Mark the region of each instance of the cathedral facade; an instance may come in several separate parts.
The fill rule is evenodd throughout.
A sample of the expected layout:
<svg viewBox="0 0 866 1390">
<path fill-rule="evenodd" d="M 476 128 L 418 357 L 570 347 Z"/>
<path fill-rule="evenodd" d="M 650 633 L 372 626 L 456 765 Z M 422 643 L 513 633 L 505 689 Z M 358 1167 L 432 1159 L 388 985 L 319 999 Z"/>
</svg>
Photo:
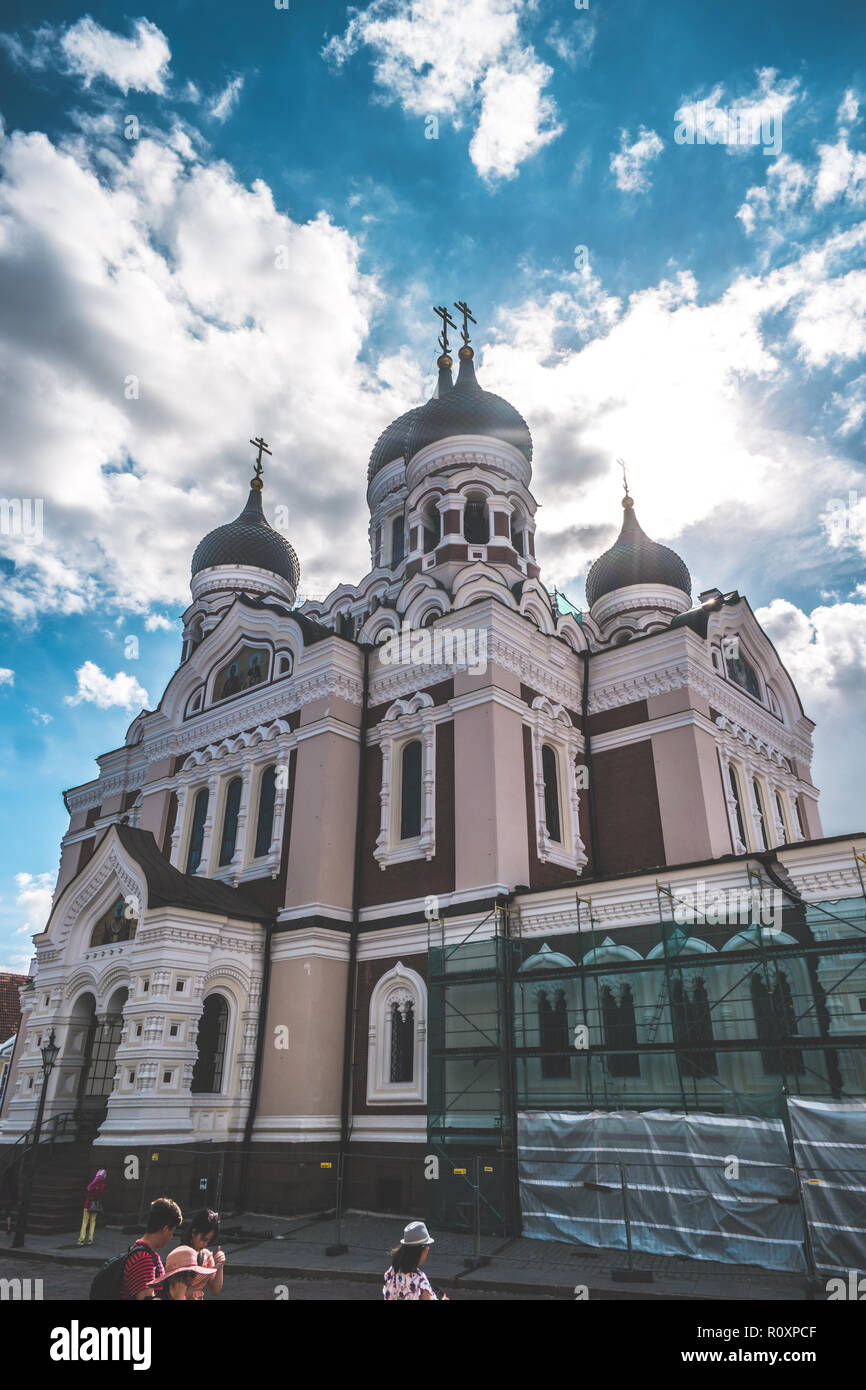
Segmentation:
<svg viewBox="0 0 866 1390">
<path fill-rule="evenodd" d="M 295 551 L 266 518 L 260 465 L 238 518 L 208 534 L 195 550 L 180 660 L 157 707 L 134 718 L 123 745 L 98 757 L 99 776 L 65 793 L 69 816 L 50 921 L 35 941 L 37 971 L 23 994 L 24 1015 L 4 1101 L 2 1142 L 13 1142 L 33 1124 L 40 1084 L 39 1045 L 53 1027 L 61 1054 L 48 1083 L 45 1114 L 85 1117 L 100 1155 L 209 1144 L 245 1147 L 252 1156 L 347 1149 L 409 1160 L 426 1153 L 432 1126 L 428 1088 L 444 1038 L 431 1034 L 430 947 L 519 932 L 529 973 L 569 968 L 582 930 L 574 904 L 587 903 L 598 960 L 618 966 L 642 951 L 637 933 L 658 919 L 658 892 L 723 894 L 748 884 L 747 865 L 789 903 L 856 897 L 864 836 L 824 838 L 811 770 L 813 726 L 777 653 L 741 594 L 710 589 L 693 598 L 686 564 L 643 532 L 627 489 L 619 538 L 589 571 L 584 613 L 544 586 L 537 548 L 530 431 L 515 407 L 481 387 L 466 334 L 457 372 L 443 350 L 434 397 L 391 423 L 374 446 L 368 469 L 370 571 L 356 584 L 341 584 L 324 600 L 298 602 L 300 567 Z M 618 1049 L 610 1009 L 632 1008 L 637 992 L 621 971 L 611 976 L 609 1015 L 590 1021 L 574 990 L 554 991 L 533 1009 L 559 1009 L 559 1023 L 514 1024 L 510 1041 L 543 1081 L 544 1101 L 568 1105 L 574 1069 L 541 1055 L 588 1021 L 587 1045 Z M 849 1006 L 816 1014 L 815 1038 L 844 1040 L 863 1031 Z M 633 1064 L 606 1066 L 620 1105 L 645 1100 Z M 727 1025 L 748 1038 L 757 1030 L 747 994 Z M 820 1082 L 828 1094 L 863 1080 L 842 1068 Z M 482 1139 L 485 1124 L 456 1104 L 467 1134 Z M 639 1013 L 628 1046 L 645 1042 Z"/>
</svg>

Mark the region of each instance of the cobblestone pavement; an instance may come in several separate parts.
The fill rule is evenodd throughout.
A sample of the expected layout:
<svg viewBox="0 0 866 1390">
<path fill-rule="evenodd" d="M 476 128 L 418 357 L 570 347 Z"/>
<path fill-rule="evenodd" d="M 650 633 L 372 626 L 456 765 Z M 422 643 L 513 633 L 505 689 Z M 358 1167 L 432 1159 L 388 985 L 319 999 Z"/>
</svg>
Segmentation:
<svg viewBox="0 0 866 1390">
<path fill-rule="evenodd" d="M 288 1292 L 288 1301 L 380 1301 L 380 1284 L 344 1278 L 312 1279 L 290 1278 L 280 1285 L 278 1276 L 236 1275 L 226 1278 L 224 1289 L 219 1299 L 206 1301 L 275 1301 L 277 1287 Z M 0 1280 L 16 1279 L 31 1280 L 30 1291 L 36 1291 L 33 1281 L 42 1280 L 42 1296 L 45 1301 L 63 1301 L 87 1299 L 89 1286 L 95 1272 L 92 1267 L 60 1265 L 56 1263 L 4 1258 L 0 1252 Z M 526 1295 L 480 1290 L 447 1288 L 449 1299 L 464 1301 L 527 1301 L 557 1301 L 549 1295 Z M 4 1285 L 0 1285 L 0 1302 L 3 1297 Z"/>
</svg>

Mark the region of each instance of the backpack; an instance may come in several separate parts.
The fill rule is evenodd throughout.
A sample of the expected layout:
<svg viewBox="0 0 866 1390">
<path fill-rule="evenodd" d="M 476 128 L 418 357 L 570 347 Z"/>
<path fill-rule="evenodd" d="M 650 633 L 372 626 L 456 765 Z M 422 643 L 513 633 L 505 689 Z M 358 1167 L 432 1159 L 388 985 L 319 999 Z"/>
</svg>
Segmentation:
<svg viewBox="0 0 866 1390">
<path fill-rule="evenodd" d="M 123 1299 L 122 1288 L 127 1260 L 135 1247 L 142 1243 L 136 1240 L 123 1254 L 111 1258 L 95 1275 L 90 1286 L 89 1300 L 118 1301 Z M 154 1259 L 154 1274 L 157 1267 Z"/>
</svg>

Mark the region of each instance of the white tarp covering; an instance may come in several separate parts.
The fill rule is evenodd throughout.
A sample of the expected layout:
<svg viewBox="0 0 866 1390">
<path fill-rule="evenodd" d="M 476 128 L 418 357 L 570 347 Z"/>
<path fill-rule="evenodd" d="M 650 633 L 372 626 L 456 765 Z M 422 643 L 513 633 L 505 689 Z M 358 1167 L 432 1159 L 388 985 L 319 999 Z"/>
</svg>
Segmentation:
<svg viewBox="0 0 866 1390">
<path fill-rule="evenodd" d="M 518 1115 L 518 1155 L 523 1234 L 544 1239 L 569 1240 L 596 1247 L 627 1247 L 621 1172 L 624 1166 L 633 1249 L 651 1253 L 678 1255 L 798 1272 L 807 1270 L 801 1207 L 782 1120 L 647 1111 L 643 1112 L 528 1112 Z"/>
<path fill-rule="evenodd" d="M 803 1180 L 803 1194 L 815 1264 L 821 1270 L 866 1271 L 866 1102 L 823 1102 L 791 1097 L 788 1103 L 797 1165 Z"/>
</svg>

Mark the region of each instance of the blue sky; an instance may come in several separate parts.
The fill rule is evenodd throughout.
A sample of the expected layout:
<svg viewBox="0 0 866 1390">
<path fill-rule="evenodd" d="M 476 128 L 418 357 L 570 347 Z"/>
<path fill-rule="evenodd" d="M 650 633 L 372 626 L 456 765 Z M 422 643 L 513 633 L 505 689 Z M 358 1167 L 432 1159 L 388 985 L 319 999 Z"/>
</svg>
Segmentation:
<svg viewBox="0 0 866 1390">
<path fill-rule="evenodd" d="M 587 564 L 613 539 L 620 515 L 617 456 L 627 457 L 642 525 L 685 557 L 698 590 L 713 585 L 745 591 L 786 660 L 817 729 L 814 771 L 828 834 L 864 826 L 859 772 L 866 750 L 866 511 L 862 432 L 866 411 L 866 20 L 847 3 L 595 3 L 580 11 L 563 0 L 379 0 L 356 8 L 291 0 L 288 8 L 154 4 L 125 14 L 113 6 L 5 5 L 0 53 L 0 403 L 4 420 L 0 496 L 43 501 L 39 535 L 0 534 L 0 964 L 24 966 L 47 905 L 66 819 L 59 791 L 95 775 L 95 755 L 118 745 L 143 700 L 155 704 L 177 660 L 190 557 L 201 534 L 240 510 L 249 471 L 248 437 L 262 431 L 275 451 L 266 476 L 265 506 L 285 508 L 308 594 L 366 572 L 365 472 L 370 447 L 389 419 L 430 393 L 436 350 L 432 303 L 467 298 L 475 311 L 480 380 L 513 400 L 533 429 L 543 577 L 581 601 Z M 755 118 L 758 144 L 737 136 Z"/>
</svg>

